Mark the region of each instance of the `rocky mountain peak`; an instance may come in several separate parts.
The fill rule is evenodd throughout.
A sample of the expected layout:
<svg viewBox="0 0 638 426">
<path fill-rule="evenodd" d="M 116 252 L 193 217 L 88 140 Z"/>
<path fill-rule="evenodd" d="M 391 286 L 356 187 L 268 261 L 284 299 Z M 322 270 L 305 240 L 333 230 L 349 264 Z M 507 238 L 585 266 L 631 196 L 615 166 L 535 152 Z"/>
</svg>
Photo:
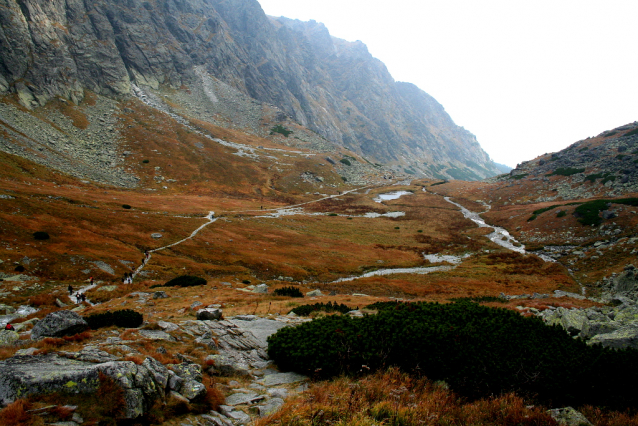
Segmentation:
<svg viewBox="0 0 638 426">
<path fill-rule="evenodd" d="M 439 103 L 415 86 L 395 82 L 382 62 L 372 57 L 362 41 L 349 42 L 332 37 L 324 25 L 315 21 L 303 22 L 291 19 L 267 17 L 256 0 L 159 0 L 155 2 L 105 0 L 54 2 L 39 0 L 8 0 L 0 13 L 1 42 L 0 47 L 0 93 L 14 93 L 27 108 L 39 108 L 58 96 L 76 103 L 82 102 L 86 90 L 120 99 L 130 96 L 133 85 L 157 90 L 165 86 L 177 91 L 200 81 L 197 69 L 262 103 L 276 106 L 295 121 L 333 142 L 348 148 L 374 162 L 389 164 L 403 173 L 447 179 L 479 179 L 498 174 L 498 170 L 470 133 L 455 125 Z"/>
</svg>

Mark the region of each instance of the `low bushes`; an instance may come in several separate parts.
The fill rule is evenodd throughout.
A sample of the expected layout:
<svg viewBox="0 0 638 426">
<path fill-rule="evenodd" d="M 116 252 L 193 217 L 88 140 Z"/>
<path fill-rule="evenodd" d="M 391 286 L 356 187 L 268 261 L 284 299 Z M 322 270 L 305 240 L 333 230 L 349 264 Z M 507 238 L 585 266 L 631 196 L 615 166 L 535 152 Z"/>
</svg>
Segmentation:
<svg viewBox="0 0 638 426">
<path fill-rule="evenodd" d="M 574 214 L 578 219 L 579 222 L 584 225 L 591 225 L 596 226 L 602 223 L 602 219 L 599 215 L 600 212 L 608 208 L 608 204 L 620 204 L 634 206 L 638 206 L 638 198 L 623 198 L 625 199 L 607 200 L 595 200 L 584 203 L 577 207 L 576 208 Z"/>
<path fill-rule="evenodd" d="M 48 233 L 43 231 L 37 231 L 33 233 L 33 236 L 35 240 L 46 240 L 50 239 L 50 237 Z"/>
<path fill-rule="evenodd" d="M 339 304 L 331 302 L 326 303 L 318 303 L 307 305 L 298 306 L 290 311 L 301 316 L 307 316 L 316 311 L 330 312 L 334 312 L 347 313 L 354 309 L 343 304 Z"/>
<path fill-rule="evenodd" d="M 205 285 L 207 284 L 207 281 L 203 278 L 195 276 L 186 275 L 180 276 L 173 279 L 167 282 L 164 286 L 173 287 L 187 287 Z"/>
<path fill-rule="evenodd" d="M 84 318 L 88 323 L 90 328 L 94 330 L 105 327 L 115 326 L 125 328 L 138 328 L 143 322 L 143 315 L 135 311 L 126 309 L 128 310 L 121 310 L 90 315 Z"/>
<path fill-rule="evenodd" d="M 615 351 L 597 346 L 589 347 L 583 341 L 572 339 L 560 326 L 547 326 L 539 318 L 527 318 L 509 310 L 483 307 L 474 303 L 463 302 L 445 305 L 433 304 L 397 304 L 391 309 L 381 309 L 378 314 L 359 318 L 344 316 L 329 316 L 279 331 L 269 338 L 269 355 L 281 369 L 322 377 L 332 377 L 343 373 L 355 374 L 363 369 L 377 370 L 389 366 L 397 366 L 405 371 L 425 376 L 432 380 L 444 380 L 462 395 L 473 398 L 516 392 L 553 405 L 592 405 L 623 409 L 637 406 L 638 394 L 629 390 L 638 378 L 638 350 Z"/>
<path fill-rule="evenodd" d="M 279 288 L 274 290 L 273 294 L 279 296 L 297 297 L 298 298 L 304 297 L 302 293 L 297 287 L 289 286 L 290 287 L 285 287 Z"/>
</svg>

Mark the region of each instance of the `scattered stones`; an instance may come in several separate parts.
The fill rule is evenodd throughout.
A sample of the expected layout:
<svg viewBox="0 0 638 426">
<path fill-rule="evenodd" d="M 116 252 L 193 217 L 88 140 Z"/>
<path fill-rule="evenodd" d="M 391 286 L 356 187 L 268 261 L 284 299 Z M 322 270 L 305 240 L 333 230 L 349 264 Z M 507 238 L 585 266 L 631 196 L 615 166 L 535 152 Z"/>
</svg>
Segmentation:
<svg viewBox="0 0 638 426">
<path fill-rule="evenodd" d="M 159 239 L 163 237 L 164 236 L 160 233 L 153 233 L 152 232 L 151 237 L 155 239 Z"/>
</svg>

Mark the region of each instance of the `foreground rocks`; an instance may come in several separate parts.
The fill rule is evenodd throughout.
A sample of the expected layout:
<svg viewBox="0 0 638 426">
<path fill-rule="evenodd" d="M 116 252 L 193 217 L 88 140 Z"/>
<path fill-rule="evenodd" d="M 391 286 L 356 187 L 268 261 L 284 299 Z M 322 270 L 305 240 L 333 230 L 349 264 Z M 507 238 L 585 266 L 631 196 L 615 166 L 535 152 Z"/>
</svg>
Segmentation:
<svg viewBox="0 0 638 426">
<path fill-rule="evenodd" d="M 206 395 L 207 389 L 202 382 L 204 373 L 201 366 L 188 356 L 177 353 L 176 357 L 182 360 L 181 364 L 164 365 L 154 358 L 147 355 L 140 364 L 123 359 L 128 356 L 141 357 L 132 345 L 135 341 L 109 336 L 105 341 L 93 342 L 77 352 L 63 352 L 35 355 L 33 348 L 19 350 L 16 356 L 0 362 L 0 403 L 5 404 L 26 396 L 53 392 L 66 393 L 95 393 L 100 384 L 100 373 L 110 377 L 123 389 L 126 403 L 123 418 L 132 419 L 140 417 L 158 400 L 178 399 L 185 402 L 198 400 Z M 211 362 L 207 374 L 243 377 L 249 384 L 246 388 L 231 380 L 226 403 L 219 410 L 197 417 L 199 425 L 221 425 L 248 424 L 255 418 L 269 415 L 281 408 L 287 395 L 304 390 L 306 377 L 295 373 L 281 373 L 274 369 L 267 355 L 267 337 L 283 327 L 307 320 L 297 318 L 281 317 L 266 319 L 251 315 L 241 315 L 223 321 L 195 320 L 176 322 L 159 321 L 158 325 L 162 330 L 138 330 L 134 338 L 155 340 L 160 333 L 165 341 L 180 341 L 185 344 L 204 346 L 212 353 L 205 360 Z M 48 320 L 55 324 L 66 323 L 53 317 Z M 66 318 L 70 314 L 61 314 Z"/>
<path fill-rule="evenodd" d="M 638 305 L 636 301 L 638 297 L 638 270 L 632 265 L 627 265 L 623 273 L 602 280 L 601 286 L 603 290 L 600 301 L 607 303 L 613 306 L 592 307 L 585 309 L 568 309 L 560 307 L 555 309 L 549 309 L 537 314 L 547 323 L 561 326 L 570 334 L 587 340 L 589 344 L 598 344 L 615 349 L 632 348 L 638 349 Z"/>
</svg>

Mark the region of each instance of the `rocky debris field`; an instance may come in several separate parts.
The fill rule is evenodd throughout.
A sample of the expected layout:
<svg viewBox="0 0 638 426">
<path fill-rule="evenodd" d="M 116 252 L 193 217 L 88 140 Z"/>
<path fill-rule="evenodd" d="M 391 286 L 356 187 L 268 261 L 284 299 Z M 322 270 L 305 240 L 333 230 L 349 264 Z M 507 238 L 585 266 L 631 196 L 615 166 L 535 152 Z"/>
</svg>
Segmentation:
<svg viewBox="0 0 638 426">
<path fill-rule="evenodd" d="M 508 174 L 490 180 L 492 181 L 509 182 L 509 186 L 521 185 L 520 179 L 532 182 L 539 195 L 537 202 L 586 198 L 599 196 L 616 197 L 629 193 L 638 192 L 638 133 L 638 121 L 601 134 L 597 138 L 607 138 L 604 143 L 599 144 L 589 140 L 580 141 L 563 150 L 519 165 Z M 552 175 L 562 177 L 558 182 Z"/>
<path fill-rule="evenodd" d="M 54 392 L 71 393 L 95 392 L 100 383 L 100 373 L 110 377 L 124 390 L 125 407 L 124 418 L 135 419 L 147 412 L 157 399 L 196 401 L 208 392 L 203 382 L 204 373 L 212 376 L 238 378 L 221 387 L 226 399 L 219 410 L 191 417 L 201 425 L 226 425 L 249 424 L 253 418 L 267 416 L 280 408 L 288 396 L 304 390 L 307 377 L 297 374 L 276 371 L 267 355 L 267 338 L 281 328 L 306 321 L 300 318 L 279 316 L 270 318 L 262 318 L 252 315 L 240 315 L 223 320 L 189 320 L 176 323 L 161 320 L 151 329 L 127 329 L 126 335 L 113 329 L 112 335 L 100 340 L 93 340 L 75 352 L 61 351 L 37 355 L 35 347 L 21 349 L 12 357 L 0 362 L 0 402 L 5 405 L 21 397 Z M 158 343 L 173 342 L 204 347 L 209 353 L 203 366 L 187 355 L 176 353 L 182 364 L 164 364 L 151 356 L 144 356 L 142 362 L 135 362 L 130 359 L 141 360 L 142 354 L 134 348 L 134 343 L 145 340 Z M 47 337 L 70 335 L 87 328 L 86 322 L 76 313 L 69 311 L 57 311 L 38 321 L 29 334 L 34 341 Z M 19 332 L 2 330 L 0 334 L 0 345 L 28 344 L 30 340 L 19 340 Z M 157 353 L 167 353 L 166 349 L 160 346 Z M 75 420 L 73 425 L 83 423 Z"/>
<path fill-rule="evenodd" d="M 8 103 L 0 103 L 0 127 L 6 132 L 0 132 L 0 150 L 26 158 L 39 164 L 71 175 L 83 179 L 124 187 L 135 187 L 140 179 L 124 167 L 122 154 L 120 150 L 121 139 L 118 124 L 119 107 L 117 102 L 104 97 L 96 97 L 94 106 L 70 106 L 78 117 L 72 118 L 50 105 L 45 108 L 39 109 L 37 114 L 24 111 Z M 68 102 L 61 100 L 57 102 Z"/>
</svg>

